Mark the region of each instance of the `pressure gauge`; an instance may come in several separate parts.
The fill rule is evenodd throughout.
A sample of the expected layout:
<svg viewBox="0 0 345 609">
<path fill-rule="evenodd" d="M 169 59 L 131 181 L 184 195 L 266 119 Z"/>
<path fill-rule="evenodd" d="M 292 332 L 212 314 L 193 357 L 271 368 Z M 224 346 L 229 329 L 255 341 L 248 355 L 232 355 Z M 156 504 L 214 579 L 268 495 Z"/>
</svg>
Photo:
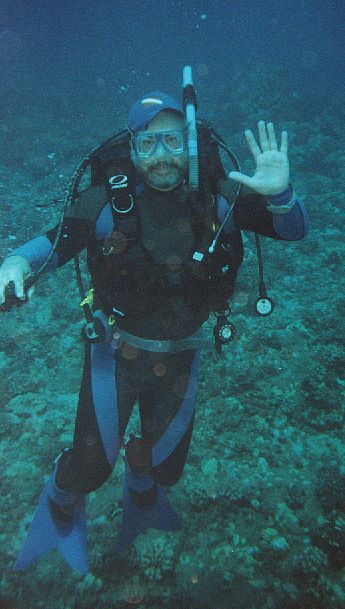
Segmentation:
<svg viewBox="0 0 345 609">
<path fill-rule="evenodd" d="M 274 304 L 272 300 L 266 296 L 266 297 L 263 298 L 261 297 L 256 301 L 255 306 L 256 311 L 259 315 L 266 316 L 273 312 Z"/>
</svg>

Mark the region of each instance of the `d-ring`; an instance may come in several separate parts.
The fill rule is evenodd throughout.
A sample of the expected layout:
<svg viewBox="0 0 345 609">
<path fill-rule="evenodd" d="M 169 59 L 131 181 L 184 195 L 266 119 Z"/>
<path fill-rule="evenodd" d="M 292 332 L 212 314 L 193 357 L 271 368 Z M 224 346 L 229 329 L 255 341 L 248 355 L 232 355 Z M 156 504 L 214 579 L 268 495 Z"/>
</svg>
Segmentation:
<svg viewBox="0 0 345 609">
<path fill-rule="evenodd" d="M 112 197 L 111 203 L 112 207 L 116 212 L 124 214 L 128 213 L 132 210 L 134 206 L 134 202 L 133 197 L 130 193 L 128 196 L 129 196 L 130 206 L 129 205 L 128 209 L 120 209 L 116 207 L 116 201 L 115 197 Z"/>
</svg>

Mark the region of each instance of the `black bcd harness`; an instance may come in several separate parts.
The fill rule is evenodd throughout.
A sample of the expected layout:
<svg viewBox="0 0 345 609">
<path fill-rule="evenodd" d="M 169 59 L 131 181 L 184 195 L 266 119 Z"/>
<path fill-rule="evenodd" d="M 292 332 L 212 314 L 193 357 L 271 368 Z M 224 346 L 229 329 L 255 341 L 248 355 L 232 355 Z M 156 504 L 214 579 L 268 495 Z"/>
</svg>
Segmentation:
<svg viewBox="0 0 345 609">
<path fill-rule="evenodd" d="M 228 235 L 223 231 L 213 252 L 208 252 L 220 225 L 217 213 L 216 198 L 217 192 L 229 199 L 229 189 L 219 154 L 218 145 L 211 137 L 215 132 L 205 123 L 199 123 L 198 141 L 201 182 L 197 197 L 184 192 L 184 207 L 190 207 L 194 239 L 188 262 L 168 269 L 166 265 L 154 265 L 143 243 L 137 200 L 137 181 L 134 168 L 129 158 L 129 138 L 127 134 L 115 145 L 107 145 L 93 160 L 91 167 L 91 186 L 98 189 L 105 185 L 112 212 L 115 230 L 88 253 L 88 267 L 92 277 L 93 295 L 93 306 L 100 308 L 108 315 L 145 315 L 145 307 L 150 310 L 160 304 L 156 294 L 161 294 L 163 299 L 173 304 L 178 315 L 182 293 L 190 308 L 196 327 L 206 320 L 211 311 L 228 311 L 228 301 L 233 290 L 238 269 L 243 259 L 243 247 L 241 233 L 237 230 Z M 234 338 L 235 329 L 223 314 L 218 314 L 215 335 L 216 345 Z M 146 266 L 151 272 L 142 276 L 141 271 Z M 91 335 L 97 340 L 91 324 Z M 152 191 L 149 196 L 155 196 Z"/>
<path fill-rule="evenodd" d="M 239 185 L 235 194 L 226 177 L 218 149 L 224 148 L 236 170 L 240 170 L 238 160 L 222 139 L 206 121 L 198 121 L 198 140 L 200 187 L 198 193 L 185 193 L 186 203 L 191 209 L 194 238 L 193 251 L 189 261 L 179 273 L 167 273 L 170 281 L 174 279 L 176 287 L 185 289 L 189 279 L 190 292 L 200 296 L 199 304 L 204 306 L 206 319 L 211 311 L 217 312 L 217 322 L 214 332 L 217 351 L 234 337 L 235 330 L 228 320 L 228 300 L 233 290 L 238 269 L 243 259 L 243 244 L 240 229 L 227 235 L 224 230 L 225 221 L 233 209 L 241 189 Z M 106 292 L 99 282 L 97 276 L 97 260 L 128 255 L 130 251 L 141 250 L 141 257 L 145 250 L 141 237 L 139 216 L 136 203 L 137 193 L 137 181 L 134 167 L 130 160 L 129 151 L 130 132 L 126 129 L 116 134 L 94 149 L 80 164 L 71 179 L 66 193 L 54 244 L 48 258 L 38 271 L 25 282 L 26 290 L 34 284 L 46 268 L 54 253 L 59 240 L 65 215 L 74 214 L 75 206 L 84 208 L 84 212 L 96 218 L 106 199 L 110 203 L 114 221 L 115 231 L 92 251 L 88 251 L 88 264 L 96 297 L 107 313 L 130 314 L 130 308 L 125 312 L 111 302 Z M 95 304 L 90 296 L 86 296 L 82 281 L 78 258 L 74 259 L 84 314 L 88 325 L 98 324 L 100 332 L 95 331 L 95 340 L 102 339 L 102 332 L 98 321 L 93 314 Z M 272 302 L 267 297 L 263 274 L 259 237 L 255 234 L 259 262 L 260 284 L 260 297 L 257 302 Z M 217 216 L 216 194 L 221 194 L 229 203 L 229 212 L 221 226 Z M 90 168 L 90 187 L 79 193 L 81 182 L 87 168 Z M 160 280 L 164 279 L 164 269 L 159 269 Z"/>
</svg>

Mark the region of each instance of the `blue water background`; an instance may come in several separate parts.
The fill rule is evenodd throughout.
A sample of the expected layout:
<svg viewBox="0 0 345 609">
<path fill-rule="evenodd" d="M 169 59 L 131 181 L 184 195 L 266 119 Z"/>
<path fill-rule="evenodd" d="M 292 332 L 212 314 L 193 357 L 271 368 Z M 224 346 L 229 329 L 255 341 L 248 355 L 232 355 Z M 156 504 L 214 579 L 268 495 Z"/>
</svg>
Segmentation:
<svg viewBox="0 0 345 609">
<path fill-rule="evenodd" d="M 344 2 L 332 0 L 327 2 L 303 0 L 234 1 L 217 0 L 213 2 L 181 0 L 139 2 L 122 0 L 89 2 L 76 0 L 26 2 L 15 0 L 3 0 L 0 9 L 0 32 L 8 31 L 15 37 L 14 48 L 0 43 L 0 76 L 6 80 L 12 72 L 25 70 L 28 80 L 50 89 L 79 87 L 83 89 L 104 86 L 109 94 L 129 88 L 133 96 L 148 88 L 163 87 L 171 92 L 179 92 L 182 64 L 193 65 L 196 81 L 200 80 L 215 94 L 221 82 L 230 83 L 235 73 L 249 65 L 272 61 L 287 68 L 298 88 L 315 99 L 344 92 L 345 59 L 344 49 Z"/>
</svg>

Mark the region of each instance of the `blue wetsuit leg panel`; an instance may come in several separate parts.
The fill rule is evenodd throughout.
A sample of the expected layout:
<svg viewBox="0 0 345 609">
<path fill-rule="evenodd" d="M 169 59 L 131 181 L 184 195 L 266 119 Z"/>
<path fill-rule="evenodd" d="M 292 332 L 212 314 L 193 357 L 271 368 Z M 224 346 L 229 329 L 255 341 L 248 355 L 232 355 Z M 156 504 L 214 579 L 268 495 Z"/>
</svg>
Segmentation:
<svg viewBox="0 0 345 609">
<path fill-rule="evenodd" d="M 188 384 L 180 406 L 174 417 L 171 421 L 167 428 L 156 443 L 153 449 L 152 458 L 152 462 L 153 468 L 167 459 L 181 441 L 193 419 L 195 411 L 198 370 L 199 370 L 200 352 L 197 352 L 192 363 L 190 373 Z"/>
<path fill-rule="evenodd" d="M 119 431 L 118 396 L 116 376 L 116 363 L 110 342 L 105 344 L 85 344 L 85 359 L 76 420 L 73 447 L 59 461 L 56 480 L 57 484 L 61 489 L 75 491 L 85 494 L 95 490 L 103 484 L 110 474 L 117 458 L 120 444 Z"/>
<path fill-rule="evenodd" d="M 119 427 L 119 418 L 117 398 L 116 379 L 116 360 L 114 356 L 114 351 L 110 343 L 103 344 L 91 344 L 91 378 L 93 401 L 97 422 L 103 445 L 110 467 L 113 468 L 120 448 Z"/>
</svg>

